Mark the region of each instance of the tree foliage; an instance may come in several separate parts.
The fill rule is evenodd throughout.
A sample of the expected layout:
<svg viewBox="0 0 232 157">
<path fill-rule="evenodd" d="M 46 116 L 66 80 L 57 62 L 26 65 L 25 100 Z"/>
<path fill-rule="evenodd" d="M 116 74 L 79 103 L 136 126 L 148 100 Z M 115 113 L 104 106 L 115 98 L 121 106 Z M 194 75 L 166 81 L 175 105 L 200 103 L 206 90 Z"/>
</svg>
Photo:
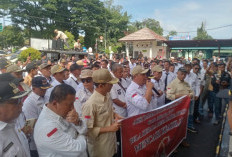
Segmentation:
<svg viewBox="0 0 232 157">
<path fill-rule="evenodd" d="M 29 48 L 24 50 L 19 54 L 18 59 L 24 62 L 25 62 L 30 54 L 31 57 L 31 61 L 41 59 L 41 52 L 33 48 Z"/>
<path fill-rule="evenodd" d="M 24 39 L 23 34 L 20 28 L 15 26 L 8 26 L 4 27 L 4 28 L 2 32 L 0 32 L 0 46 L 3 47 L 7 48 L 8 47 L 19 46 L 23 46 L 24 44 Z"/>
<path fill-rule="evenodd" d="M 193 39 L 196 40 L 202 40 L 213 39 L 210 35 L 209 36 L 205 28 L 205 24 L 202 22 L 201 26 L 198 28 L 197 29 L 197 36 Z"/>
<path fill-rule="evenodd" d="M 163 35 L 163 29 L 160 25 L 159 21 L 154 20 L 156 19 L 149 18 L 148 19 L 144 19 L 144 20 L 140 22 L 141 21 L 136 21 L 131 24 L 129 28 L 131 29 L 128 29 L 132 32 L 136 31 L 145 27 L 146 27 L 152 30 L 156 33 L 160 35 Z"/>
</svg>

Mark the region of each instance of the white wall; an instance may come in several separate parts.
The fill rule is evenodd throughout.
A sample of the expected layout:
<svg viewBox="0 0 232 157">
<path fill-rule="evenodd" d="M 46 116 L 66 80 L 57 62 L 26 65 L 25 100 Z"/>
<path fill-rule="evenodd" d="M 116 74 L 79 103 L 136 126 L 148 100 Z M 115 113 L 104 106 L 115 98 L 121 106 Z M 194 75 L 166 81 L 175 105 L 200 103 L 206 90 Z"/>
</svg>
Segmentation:
<svg viewBox="0 0 232 157">
<path fill-rule="evenodd" d="M 142 52 L 143 56 L 150 57 L 150 48 L 152 48 L 152 57 L 156 57 L 158 53 L 159 56 L 165 55 L 162 57 L 166 57 L 166 50 L 166 46 L 162 47 L 164 46 L 155 46 L 157 45 L 157 41 L 151 41 L 153 42 L 147 41 L 142 41 L 140 42 L 133 42 L 133 52 L 134 50 L 133 54 L 135 55 L 135 53 L 136 51 L 141 52 Z M 161 50 L 160 52 L 159 50 L 161 49 L 162 50 L 164 47 L 164 52 L 165 52 L 163 55 Z M 132 56 L 134 57 L 136 56 Z"/>
</svg>

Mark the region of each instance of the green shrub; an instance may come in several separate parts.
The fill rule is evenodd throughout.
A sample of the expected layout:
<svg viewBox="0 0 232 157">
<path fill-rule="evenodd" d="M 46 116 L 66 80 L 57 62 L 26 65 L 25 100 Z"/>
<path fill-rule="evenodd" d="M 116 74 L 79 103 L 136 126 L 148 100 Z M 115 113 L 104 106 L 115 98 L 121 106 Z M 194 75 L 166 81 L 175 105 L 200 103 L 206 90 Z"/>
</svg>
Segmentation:
<svg viewBox="0 0 232 157">
<path fill-rule="evenodd" d="M 25 62 L 26 61 L 28 56 L 29 56 L 30 53 L 31 55 L 31 61 L 39 59 L 41 59 L 41 52 L 33 48 L 29 48 L 25 50 L 24 50 L 19 54 L 18 58 L 20 61 L 24 61 Z"/>
</svg>

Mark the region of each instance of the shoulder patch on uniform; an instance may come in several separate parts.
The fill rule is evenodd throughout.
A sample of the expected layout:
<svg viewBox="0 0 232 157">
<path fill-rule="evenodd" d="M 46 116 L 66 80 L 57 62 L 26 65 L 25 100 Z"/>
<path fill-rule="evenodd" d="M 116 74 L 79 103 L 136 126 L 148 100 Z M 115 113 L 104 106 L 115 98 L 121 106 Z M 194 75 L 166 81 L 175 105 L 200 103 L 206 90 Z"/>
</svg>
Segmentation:
<svg viewBox="0 0 232 157">
<path fill-rule="evenodd" d="M 138 94 L 136 93 L 132 95 L 132 99 L 133 98 Z"/>
<path fill-rule="evenodd" d="M 85 116 L 85 119 L 90 119 L 92 117 L 90 116 Z"/>
<path fill-rule="evenodd" d="M 58 129 L 56 128 L 55 127 L 52 131 L 47 134 L 48 137 L 52 136 L 55 132 L 57 132 Z"/>
</svg>

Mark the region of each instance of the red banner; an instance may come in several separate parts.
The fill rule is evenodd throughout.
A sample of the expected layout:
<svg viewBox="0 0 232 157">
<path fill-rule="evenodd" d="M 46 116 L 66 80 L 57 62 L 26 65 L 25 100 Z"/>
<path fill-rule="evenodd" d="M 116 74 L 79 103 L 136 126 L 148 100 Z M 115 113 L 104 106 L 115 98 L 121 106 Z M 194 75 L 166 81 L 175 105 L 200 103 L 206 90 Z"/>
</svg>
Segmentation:
<svg viewBox="0 0 232 157">
<path fill-rule="evenodd" d="M 187 123 L 188 115 L 188 110 L 190 102 L 190 98 L 186 96 L 186 97 L 181 98 L 170 103 L 162 107 L 146 113 L 130 117 L 122 121 L 121 133 L 122 135 L 122 151 L 123 157 L 152 157 L 169 156 L 176 148 L 186 136 Z"/>
</svg>

